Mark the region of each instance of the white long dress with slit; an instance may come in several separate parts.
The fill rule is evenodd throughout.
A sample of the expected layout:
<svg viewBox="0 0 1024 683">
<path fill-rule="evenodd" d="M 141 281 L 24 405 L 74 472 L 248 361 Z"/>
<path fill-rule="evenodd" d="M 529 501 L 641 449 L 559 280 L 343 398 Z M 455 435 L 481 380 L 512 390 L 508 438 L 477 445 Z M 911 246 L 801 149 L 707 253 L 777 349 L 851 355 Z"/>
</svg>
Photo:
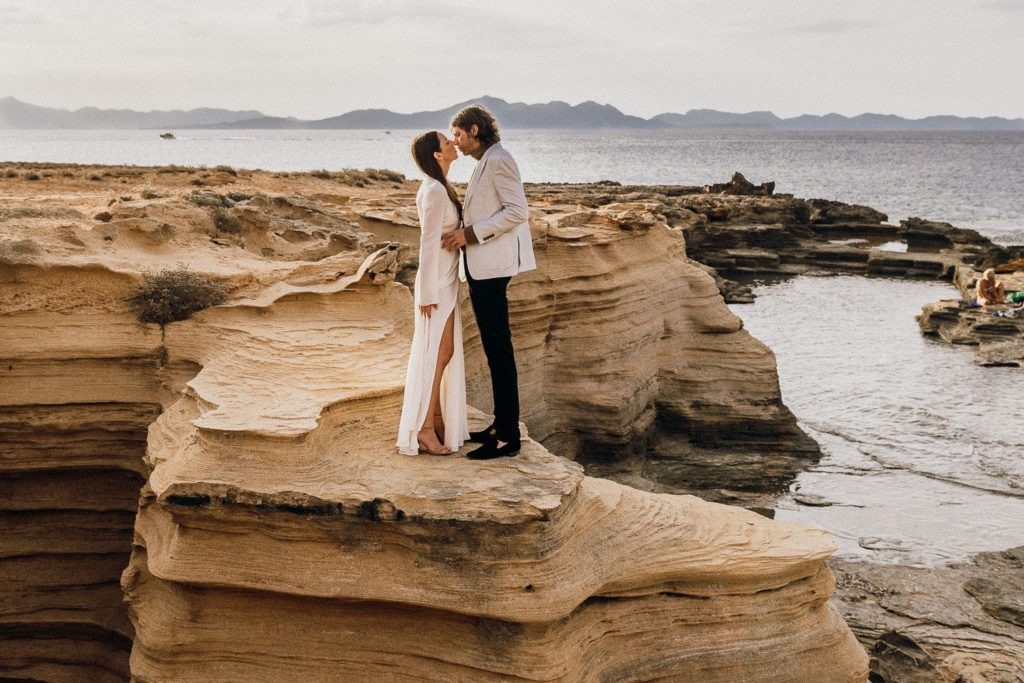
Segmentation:
<svg viewBox="0 0 1024 683">
<path fill-rule="evenodd" d="M 440 403 L 445 429 L 444 444 L 455 453 L 469 437 L 467 414 L 462 328 L 458 303 L 459 285 L 458 273 L 460 252 L 441 249 L 441 234 L 455 228 L 458 222 L 457 213 L 443 184 L 429 177 L 421 183 L 416 200 L 421 230 L 418 271 L 416 276 L 413 314 L 415 325 L 406 377 L 404 398 L 397 443 L 398 450 L 404 455 L 417 455 L 419 451 L 417 434 L 426 419 L 441 337 L 449 316 L 454 316 L 454 354 L 443 374 L 440 389 Z M 428 316 L 420 312 L 419 306 L 437 303 L 438 307 Z"/>
</svg>

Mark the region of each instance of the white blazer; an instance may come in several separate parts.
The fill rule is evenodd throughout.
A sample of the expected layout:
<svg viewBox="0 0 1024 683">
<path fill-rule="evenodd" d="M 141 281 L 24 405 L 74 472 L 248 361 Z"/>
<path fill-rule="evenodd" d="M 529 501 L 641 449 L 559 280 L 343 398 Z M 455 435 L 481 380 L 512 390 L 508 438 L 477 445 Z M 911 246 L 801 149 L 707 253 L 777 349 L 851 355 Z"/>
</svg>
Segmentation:
<svg viewBox="0 0 1024 683">
<path fill-rule="evenodd" d="M 466 245 L 466 258 L 470 273 L 474 279 L 488 279 L 513 276 L 518 273 L 535 269 L 536 265 L 528 220 L 529 216 L 525 193 L 517 165 L 510 153 L 503 148 L 499 142 L 487 149 L 478 162 L 470 179 L 464 204 L 464 223 L 472 228 L 479 243 Z M 460 279 L 466 279 L 460 259 Z"/>
</svg>

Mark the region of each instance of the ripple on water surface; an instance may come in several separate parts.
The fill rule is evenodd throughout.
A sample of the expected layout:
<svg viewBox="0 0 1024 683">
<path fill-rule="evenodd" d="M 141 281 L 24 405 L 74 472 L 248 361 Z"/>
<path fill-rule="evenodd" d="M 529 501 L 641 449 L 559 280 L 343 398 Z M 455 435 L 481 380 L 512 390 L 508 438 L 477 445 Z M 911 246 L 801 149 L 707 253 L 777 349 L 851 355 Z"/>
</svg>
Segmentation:
<svg viewBox="0 0 1024 683">
<path fill-rule="evenodd" d="M 914 317 L 925 303 L 959 295 L 945 283 L 845 277 L 800 277 L 781 283 L 758 286 L 756 304 L 731 306 L 752 333 L 776 353 L 783 399 L 825 453 L 821 463 L 799 476 L 789 495 L 777 505 L 777 519 L 806 521 L 832 530 L 841 555 L 866 556 L 879 561 L 924 564 L 963 558 L 970 553 L 1024 544 L 1024 370 L 1016 368 L 983 368 L 975 365 L 973 351 L 922 338 Z"/>
</svg>

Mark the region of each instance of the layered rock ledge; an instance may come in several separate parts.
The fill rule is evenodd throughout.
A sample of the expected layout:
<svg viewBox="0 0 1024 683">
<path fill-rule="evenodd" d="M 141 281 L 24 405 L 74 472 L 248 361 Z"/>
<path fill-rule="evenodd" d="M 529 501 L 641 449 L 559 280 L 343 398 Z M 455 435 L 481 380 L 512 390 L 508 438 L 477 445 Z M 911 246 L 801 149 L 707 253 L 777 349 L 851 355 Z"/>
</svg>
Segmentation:
<svg viewBox="0 0 1024 683">
<path fill-rule="evenodd" d="M 686 496 L 656 492 L 672 486 L 673 458 L 706 467 L 697 449 L 716 449 L 746 464 L 725 475 L 741 490 L 759 467 L 781 481 L 813 453 L 779 399 L 773 358 L 725 307 L 708 272 L 685 258 L 685 242 L 658 207 L 630 200 L 589 208 L 535 195 L 534 233 L 543 267 L 513 289 L 513 319 L 524 378 L 524 418 L 534 437 L 592 467 L 604 463 L 649 491 L 598 478 L 532 439 L 517 459 L 479 464 L 462 458 L 403 458 L 393 447 L 411 328 L 408 251 L 393 243 L 407 228 L 414 185 L 382 172 L 310 175 L 211 170 L 40 166 L 40 172 L 4 181 L 0 204 L 0 389 L 4 515 L 17 522 L 2 540 L 2 676 L 54 680 L 283 680 L 550 680 L 863 681 L 867 657 L 828 599 L 835 582 L 824 561 L 833 548 L 825 532 Z M 229 288 L 229 302 L 162 328 L 138 323 L 125 306 L 143 271 L 180 261 Z M 477 340 L 469 339 L 467 360 L 482 366 Z M 471 388 L 476 404 L 484 391 L 478 375 Z M 120 609 L 116 570 L 129 610 Z"/>
<path fill-rule="evenodd" d="M 967 302 L 973 301 L 976 282 L 982 272 L 969 268 L 960 268 L 955 281 L 962 293 L 961 298 L 944 300 L 926 305 L 917 318 L 923 334 L 952 344 L 970 346 L 976 348 L 976 363 L 985 366 L 1001 366 L 1024 367 L 1024 309 L 1009 304 L 978 307 Z M 1024 261 L 1017 266 L 1003 267 L 996 278 L 1010 291 L 1024 290 Z"/>
</svg>

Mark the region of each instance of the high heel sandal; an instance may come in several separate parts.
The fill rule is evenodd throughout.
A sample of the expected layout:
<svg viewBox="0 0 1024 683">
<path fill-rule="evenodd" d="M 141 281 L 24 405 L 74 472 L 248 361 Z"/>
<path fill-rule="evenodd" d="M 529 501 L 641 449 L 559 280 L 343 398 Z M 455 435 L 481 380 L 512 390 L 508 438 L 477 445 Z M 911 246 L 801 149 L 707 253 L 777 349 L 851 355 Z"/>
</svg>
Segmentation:
<svg viewBox="0 0 1024 683">
<path fill-rule="evenodd" d="M 441 450 L 434 450 L 424 443 L 423 439 L 420 435 L 425 431 L 433 434 L 433 430 L 421 430 L 417 435 L 417 440 L 419 448 L 427 452 L 428 454 L 438 456 L 447 455 L 451 454 L 452 450 L 442 444 Z M 438 437 L 434 434 L 435 439 Z"/>
</svg>

